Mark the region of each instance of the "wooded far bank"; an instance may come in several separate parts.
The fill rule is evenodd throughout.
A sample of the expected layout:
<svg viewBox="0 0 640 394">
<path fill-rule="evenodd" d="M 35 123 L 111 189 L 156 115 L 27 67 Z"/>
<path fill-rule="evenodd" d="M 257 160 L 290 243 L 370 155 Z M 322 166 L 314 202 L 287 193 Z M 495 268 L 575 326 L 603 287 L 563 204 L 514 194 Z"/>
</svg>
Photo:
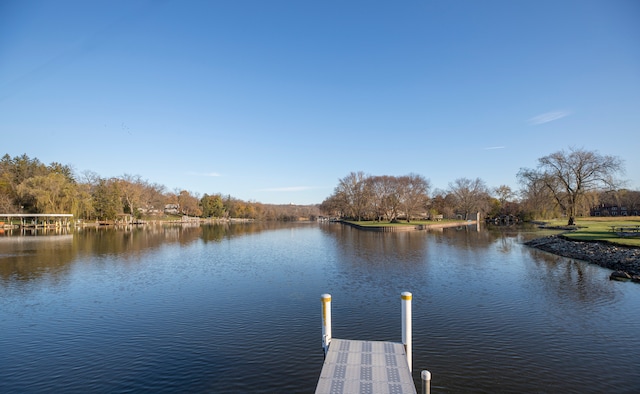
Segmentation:
<svg viewBox="0 0 640 394">
<path fill-rule="evenodd" d="M 319 216 L 360 220 L 389 221 L 444 218 L 467 219 L 479 211 L 483 217 L 497 217 L 512 216 L 524 220 L 566 217 L 569 225 L 579 216 L 624 216 L 640 214 L 640 192 L 622 188 L 618 177 L 623 171 L 622 160 L 612 156 L 603 156 L 594 151 L 572 148 L 540 158 L 535 169 L 522 168 L 518 174 L 521 189 L 515 191 L 507 185 L 488 187 L 482 179 L 459 178 L 449 183 L 448 188 L 431 190 L 431 184 L 425 176 L 412 173 L 404 176 L 370 175 L 360 172 L 353 172 L 339 180 L 333 194 L 317 205 L 278 205 L 242 200 L 218 193 L 200 195 L 186 190 L 168 191 L 165 186 L 147 181 L 139 175 L 124 174 L 118 177 L 104 178 L 89 170 L 77 175 L 70 166 L 54 162 L 48 165 L 26 155 L 11 157 L 6 153 L 0 161 L 0 213 L 72 213 L 77 219 L 92 220 L 113 220 L 122 215 L 144 218 L 162 215 L 181 215 L 206 218 L 237 218 L 263 220 L 313 220 Z"/>
<path fill-rule="evenodd" d="M 186 190 L 178 190 L 168 191 L 165 186 L 147 181 L 138 175 L 125 174 L 118 177 L 104 178 L 89 170 L 77 175 L 70 166 L 54 162 L 48 165 L 43 164 L 36 158 L 30 158 L 25 154 L 11 158 L 7 153 L 0 159 L 0 213 L 71 213 L 76 218 L 86 220 L 114 220 L 124 215 L 130 215 L 138 219 L 163 216 L 186 216 L 208 218 L 230 218 L 290 221 L 304 219 L 315 219 L 319 214 L 318 205 L 278 205 L 244 201 L 231 196 L 218 193 L 200 195 Z"/>
<path fill-rule="evenodd" d="M 431 218 L 449 218 L 468 219 L 479 211 L 484 218 L 516 217 L 521 220 L 544 219 L 565 217 L 569 225 L 573 226 L 576 216 L 637 216 L 640 212 L 640 192 L 621 188 L 623 182 L 617 177 L 624 172 L 621 159 L 582 149 L 571 148 L 567 151 L 559 151 L 538 159 L 538 165 L 535 169 L 522 168 L 517 175 L 522 189 L 513 191 L 507 184 L 489 188 L 482 179 L 459 178 L 450 183 L 446 190 L 436 189 L 432 194 L 430 182 L 423 175 L 411 174 L 403 176 L 373 176 L 360 172 L 353 172 L 341 179 L 333 194 L 326 199 L 320 206 L 322 212 L 331 216 L 361 220 L 392 221 Z"/>
</svg>

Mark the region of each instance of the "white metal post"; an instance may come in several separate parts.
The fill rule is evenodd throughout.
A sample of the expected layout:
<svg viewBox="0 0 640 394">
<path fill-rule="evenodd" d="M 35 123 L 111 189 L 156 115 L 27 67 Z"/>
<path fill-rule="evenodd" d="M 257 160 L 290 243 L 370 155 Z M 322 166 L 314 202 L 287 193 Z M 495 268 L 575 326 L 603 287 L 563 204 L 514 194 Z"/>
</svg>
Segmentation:
<svg viewBox="0 0 640 394">
<path fill-rule="evenodd" d="M 431 373 L 427 370 L 423 370 L 422 372 L 421 370 L 421 394 L 430 394 Z"/>
<path fill-rule="evenodd" d="M 412 293 L 408 292 L 401 293 L 402 313 L 402 343 L 404 344 L 409 370 L 412 371 L 412 312 L 411 307 L 412 297 Z"/>
<path fill-rule="evenodd" d="M 321 296 L 322 304 L 322 344 L 325 355 L 326 355 L 330 344 L 332 335 L 331 330 L 331 294 L 324 294 Z"/>
</svg>

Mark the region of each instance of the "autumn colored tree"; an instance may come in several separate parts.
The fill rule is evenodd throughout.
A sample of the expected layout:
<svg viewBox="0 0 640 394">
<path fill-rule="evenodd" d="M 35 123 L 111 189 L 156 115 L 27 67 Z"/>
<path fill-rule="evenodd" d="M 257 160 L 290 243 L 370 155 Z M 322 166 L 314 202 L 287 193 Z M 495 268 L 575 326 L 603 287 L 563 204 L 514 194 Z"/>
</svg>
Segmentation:
<svg viewBox="0 0 640 394">
<path fill-rule="evenodd" d="M 142 203 L 143 207 L 147 210 L 161 210 L 163 209 L 167 199 L 165 193 L 165 186 L 155 183 L 150 183 L 145 181 L 142 194 Z"/>
<path fill-rule="evenodd" d="M 32 159 L 25 154 L 11 158 L 8 154 L 5 154 L 0 161 L 0 192 L 9 198 L 15 207 L 20 207 L 20 210 L 26 212 L 34 212 L 38 209 L 35 206 L 36 202 L 33 195 L 18 192 L 18 187 L 24 182 L 30 178 L 37 176 L 46 176 L 49 172 L 46 166 L 40 162 L 36 157 Z"/>
<path fill-rule="evenodd" d="M 140 208 L 145 208 L 143 201 L 143 196 L 146 184 L 139 175 L 124 174 L 124 175 L 114 180 L 118 183 L 118 189 L 122 202 L 124 212 L 136 217 L 140 217 L 141 215 Z"/>
<path fill-rule="evenodd" d="M 73 205 L 70 212 L 68 213 L 72 213 L 75 217 L 79 218 L 92 219 L 95 217 L 95 211 L 93 205 L 93 200 L 91 192 L 91 186 L 87 184 L 80 183 L 76 185 L 76 194 Z"/>
<path fill-rule="evenodd" d="M 33 206 L 38 212 L 45 213 L 53 213 L 68 212 L 72 210 L 76 196 L 76 185 L 70 181 L 66 176 L 60 173 L 53 172 L 46 175 L 39 175 L 27 179 L 17 187 L 18 196 L 23 200 L 28 200 L 33 201 Z"/>
<path fill-rule="evenodd" d="M 189 191 L 183 190 L 179 192 L 177 197 L 180 208 L 179 208 L 181 213 L 187 216 L 201 216 L 202 212 L 200 208 L 199 200 L 197 196 L 192 195 Z"/>
<path fill-rule="evenodd" d="M 71 182 L 75 183 L 76 181 L 71 166 L 62 164 L 57 162 L 52 162 L 47 168 L 48 173 L 54 173 L 62 175 L 66 178 Z"/>
<path fill-rule="evenodd" d="M 85 171 L 76 176 L 70 166 L 54 162 L 47 166 L 43 164 L 37 159 L 32 159 L 25 155 L 14 157 L 5 154 L 0 161 L 0 213 L 24 212 L 71 213 L 77 218 L 111 220 L 116 219 L 119 214 L 127 213 L 139 217 L 144 214 L 152 215 L 163 208 L 168 203 L 178 204 L 181 214 L 192 216 L 232 217 L 267 220 L 297 220 L 301 218 L 315 218 L 319 213 L 318 206 L 267 205 L 253 201 L 243 201 L 229 196 L 224 200 L 220 194 L 206 195 L 202 199 L 185 190 L 176 189 L 174 193 L 167 193 L 164 186 L 150 183 L 139 176 L 126 174 L 120 177 L 105 179 L 91 171 Z"/>
</svg>

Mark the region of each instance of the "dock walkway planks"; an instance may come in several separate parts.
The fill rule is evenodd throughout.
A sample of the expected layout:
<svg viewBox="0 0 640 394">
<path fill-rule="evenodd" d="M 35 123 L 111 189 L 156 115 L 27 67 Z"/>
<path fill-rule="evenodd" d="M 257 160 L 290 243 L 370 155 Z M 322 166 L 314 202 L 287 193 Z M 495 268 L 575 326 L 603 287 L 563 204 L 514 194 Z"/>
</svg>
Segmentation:
<svg viewBox="0 0 640 394">
<path fill-rule="evenodd" d="M 328 349 L 315 393 L 320 394 L 360 393 L 393 394 L 416 393 L 416 392 L 403 343 L 374 341 L 344 340 L 332 338 Z"/>
</svg>

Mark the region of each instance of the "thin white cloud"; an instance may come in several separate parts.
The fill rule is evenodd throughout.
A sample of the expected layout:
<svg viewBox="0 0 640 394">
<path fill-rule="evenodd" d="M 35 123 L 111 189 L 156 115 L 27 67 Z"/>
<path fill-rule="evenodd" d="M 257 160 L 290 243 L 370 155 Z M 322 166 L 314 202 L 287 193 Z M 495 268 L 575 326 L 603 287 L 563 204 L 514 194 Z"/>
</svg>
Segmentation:
<svg viewBox="0 0 640 394">
<path fill-rule="evenodd" d="M 279 192 L 294 192 L 310 190 L 315 189 L 314 187 L 304 186 L 293 186 L 291 187 L 284 187 L 272 188 L 258 189 L 257 191 Z"/>
<path fill-rule="evenodd" d="M 488 147 L 482 149 L 484 150 L 491 150 L 504 149 L 507 147 L 503 146 L 496 146 L 492 147 Z"/>
<path fill-rule="evenodd" d="M 201 173 L 195 172 L 189 172 L 188 174 L 190 175 L 206 177 L 218 177 L 222 176 L 222 175 L 216 172 Z"/>
<path fill-rule="evenodd" d="M 549 112 L 530 118 L 527 122 L 533 125 L 538 125 L 546 123 L 560 119 L 565 117 L 571 114 L 571 111 L 562 110 L 557 111 L 553 111 Z"/>
</svg>

